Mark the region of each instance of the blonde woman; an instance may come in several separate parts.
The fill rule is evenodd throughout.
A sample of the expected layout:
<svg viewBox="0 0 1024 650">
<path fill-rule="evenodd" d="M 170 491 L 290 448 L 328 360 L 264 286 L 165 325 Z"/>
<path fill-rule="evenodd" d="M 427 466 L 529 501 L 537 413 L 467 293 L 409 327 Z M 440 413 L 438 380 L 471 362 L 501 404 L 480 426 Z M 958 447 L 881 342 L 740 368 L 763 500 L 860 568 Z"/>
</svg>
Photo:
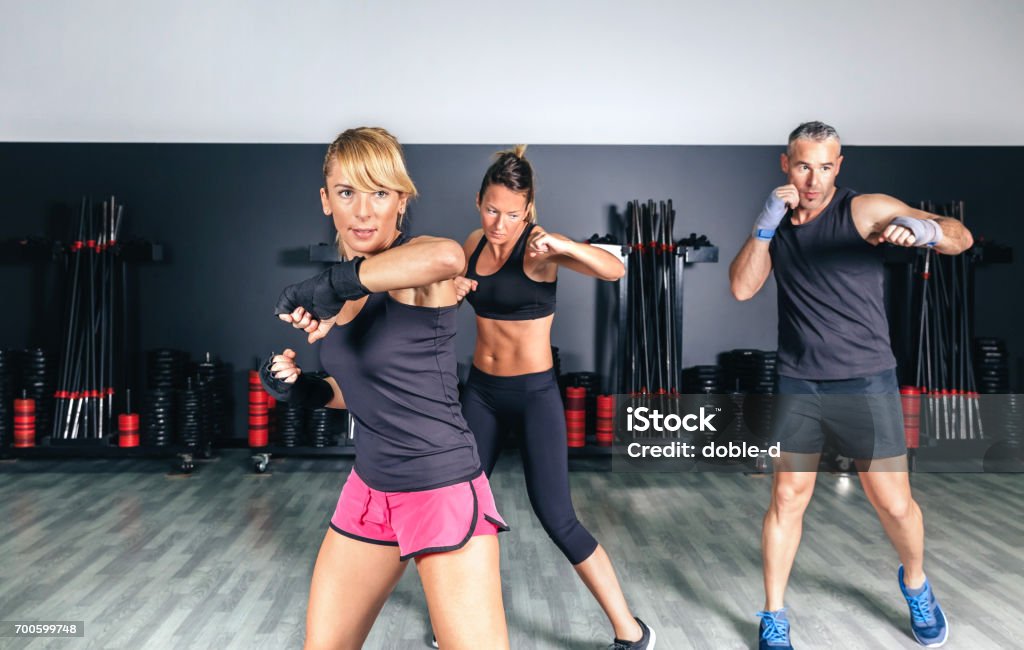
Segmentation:
<svg viewBox="0 0 1024 650">
<path fill-rule="evenodd" d="M 306 650 L 360 648 L 410 558 L 415 559 L 437 636 L 445 649 L 509 648 L 499 573 L 499 549 L 496 533 L 507 528 L 496 509 L 487 478 L 482 472 L 474 440 L 459 408 L 454 343 L 457 302 L 453 278 L 464 269 L 464 254 L 456 241 L 430 237 L 407 238 L 401 231 L 402 219 L 416 190 L 408 175 L 399 142 L 382 128 L 359 128 L 345 131 L 330 145 L 324 163 L 324 186 L 320 191 L 324 214 L 333 218 L 344 260 L 313 279 L 286 288 L 276 310 L 281 319 L 308 333 L 310 343 L 322 339 L 320 358 L 330 377 L 312 380 L 297 367 L 293 350 L 271 358 L 264 367 L 264 383 L 275 397 L 310 406 L 346 407 L 356 423 L 356 461 L 342 491 L 314 566 L 307 616 Z"/>
</svg>

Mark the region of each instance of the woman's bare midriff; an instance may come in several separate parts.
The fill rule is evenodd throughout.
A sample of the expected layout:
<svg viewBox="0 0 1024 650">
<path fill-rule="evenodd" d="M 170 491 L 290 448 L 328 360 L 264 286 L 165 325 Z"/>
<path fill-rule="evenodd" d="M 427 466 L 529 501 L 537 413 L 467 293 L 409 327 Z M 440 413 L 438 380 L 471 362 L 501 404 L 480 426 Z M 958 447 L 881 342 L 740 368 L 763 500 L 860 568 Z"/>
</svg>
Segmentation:
<svg viewBox="0 0 1024 650">
<path fill-rule="evenodd" d="M 514 376 L 545 371 L 554 367 L 551 352 L 550 335 L 554 314 L 539 319 L 516 321 L 497 320 L 477 317 L 477 336 L 473 364 L 480 370 L 488 374 L 498 376 Z"/>
</svg>

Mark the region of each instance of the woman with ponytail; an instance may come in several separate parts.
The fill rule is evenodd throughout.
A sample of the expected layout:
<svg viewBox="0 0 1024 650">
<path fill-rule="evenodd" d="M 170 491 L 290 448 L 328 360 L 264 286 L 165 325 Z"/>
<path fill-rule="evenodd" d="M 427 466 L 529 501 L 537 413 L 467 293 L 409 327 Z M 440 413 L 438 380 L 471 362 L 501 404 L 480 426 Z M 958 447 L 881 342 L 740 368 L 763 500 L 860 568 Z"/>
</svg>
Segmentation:
<svg viewBox="0 0 1024 650">
<path fill-rule="evenodd" d="M 576 518 L 570 495 L 564 410 L 554 369 L 550 343 L 558 270 L 563 268 L 611 282 L 625 275 L 622 261 L 603 250 L 545 230 L 537 223 L 533 171 L 524 155 L 526 146 L 521 145 L 500 153 L 485 174 L 475 201 L 481 217 L 481 227 L 470 234 L 463 247 L 468 261 L 464 277 L 455 278 L 457 297 L 467 299 L 476 311 L 477 336 L 471 373 L 460 398 L 465 418 L 476 440 L 482 467 L 488 476 L 492 473 L 509 430 L 517 429 L 530 503 L 545 530 L 573 566 L 608 617 L 616 636 L 612 648 L 654 650 L 655 633 L 630 612 L 607 553 Z"/>
</svg>

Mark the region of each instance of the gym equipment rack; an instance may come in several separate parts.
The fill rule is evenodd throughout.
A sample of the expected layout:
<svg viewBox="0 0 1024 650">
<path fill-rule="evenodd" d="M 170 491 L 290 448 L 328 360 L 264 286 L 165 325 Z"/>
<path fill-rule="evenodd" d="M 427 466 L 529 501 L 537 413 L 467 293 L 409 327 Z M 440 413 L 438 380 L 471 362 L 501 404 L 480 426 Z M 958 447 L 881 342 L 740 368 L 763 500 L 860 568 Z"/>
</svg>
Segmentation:
<svg viewBox="0 0 1024 650">
<path fill-rule="evenodd" d="M 61 264 L 63 284 L 68 301 L 65 314 L 67 319 L 75 318 L 73 295 L 79 288 L 76 283 L 81 275 L 98 272 L 101 286 L 96 300 L 109 300 L 109 319 L 101 323 L 105 331 L 100 338 L 101 354 L 110 365 L 89 370 L 96 372 L 94 387 L 86 397 L 59 396 L 54 406 L 59 419 L 67 419 L 75 399 L 89 404 L 78 408 L 91 410 L 93 437 L 60 437 L 55 434 L 60 423 L 55 415 L 53 431 L 37 432 L 34 447 L 0 447 L 0 459 L 41 459 L 174 457 L 174 468 L 183 473 L 191 473 L 197 449 L 179 445 L 159 447 L 119 447 L 113 420 L 115 400 L 121 407 L 128 386 L 136 375 L 128 370 L 132 358 L 137 358 L 137 339 L 128 328 L 128 266 L 145 263 L 161 263 L 164 259 L 164 246 L 141 239 L 119 240 L 116 233 L 124 210 L 112 197 L 103 203 L 103 215 L 97 216 L 89 199 L 83 196 L 79 218 L 67 242 L 44 237 L 15 238 L 0 242 L 0 258 L 9 264 L 48 262 Z M 82 344 L 72 340 L 73 333 L 70 320 L 64 333 L 68 339 L 59 344 L 63 350 L 60 361 L 63 378 L 70 370 L 70 354 L 85 354 L 82 345 L 95 345 L 95 340 Z M 119 326 L 121 340 L 116 344 L 112 332 Z M 120 323 L 115 323 L 114 312 L 119 311 Z M 120 295 L 114 290 L 120 279 Z M 103 383 L 109 384 L 106 388 L 96 389 Z"/>
</svg>

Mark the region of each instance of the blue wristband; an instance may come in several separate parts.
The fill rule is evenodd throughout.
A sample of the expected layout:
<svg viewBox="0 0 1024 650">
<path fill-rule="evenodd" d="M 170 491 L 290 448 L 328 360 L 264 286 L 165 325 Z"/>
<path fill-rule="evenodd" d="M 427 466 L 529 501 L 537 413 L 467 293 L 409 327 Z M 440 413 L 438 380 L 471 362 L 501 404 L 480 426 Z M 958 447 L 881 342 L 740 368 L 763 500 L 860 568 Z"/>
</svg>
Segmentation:
<svg viewBox="0 0 1024 650">
<path fill-rule="evenodd" d="M 758 239 L 764 241 L 770 241 L 773 237 L 776 229 L 762 229 L 760 228 L 755 230 L 754 236 Z"/>
</svg>

